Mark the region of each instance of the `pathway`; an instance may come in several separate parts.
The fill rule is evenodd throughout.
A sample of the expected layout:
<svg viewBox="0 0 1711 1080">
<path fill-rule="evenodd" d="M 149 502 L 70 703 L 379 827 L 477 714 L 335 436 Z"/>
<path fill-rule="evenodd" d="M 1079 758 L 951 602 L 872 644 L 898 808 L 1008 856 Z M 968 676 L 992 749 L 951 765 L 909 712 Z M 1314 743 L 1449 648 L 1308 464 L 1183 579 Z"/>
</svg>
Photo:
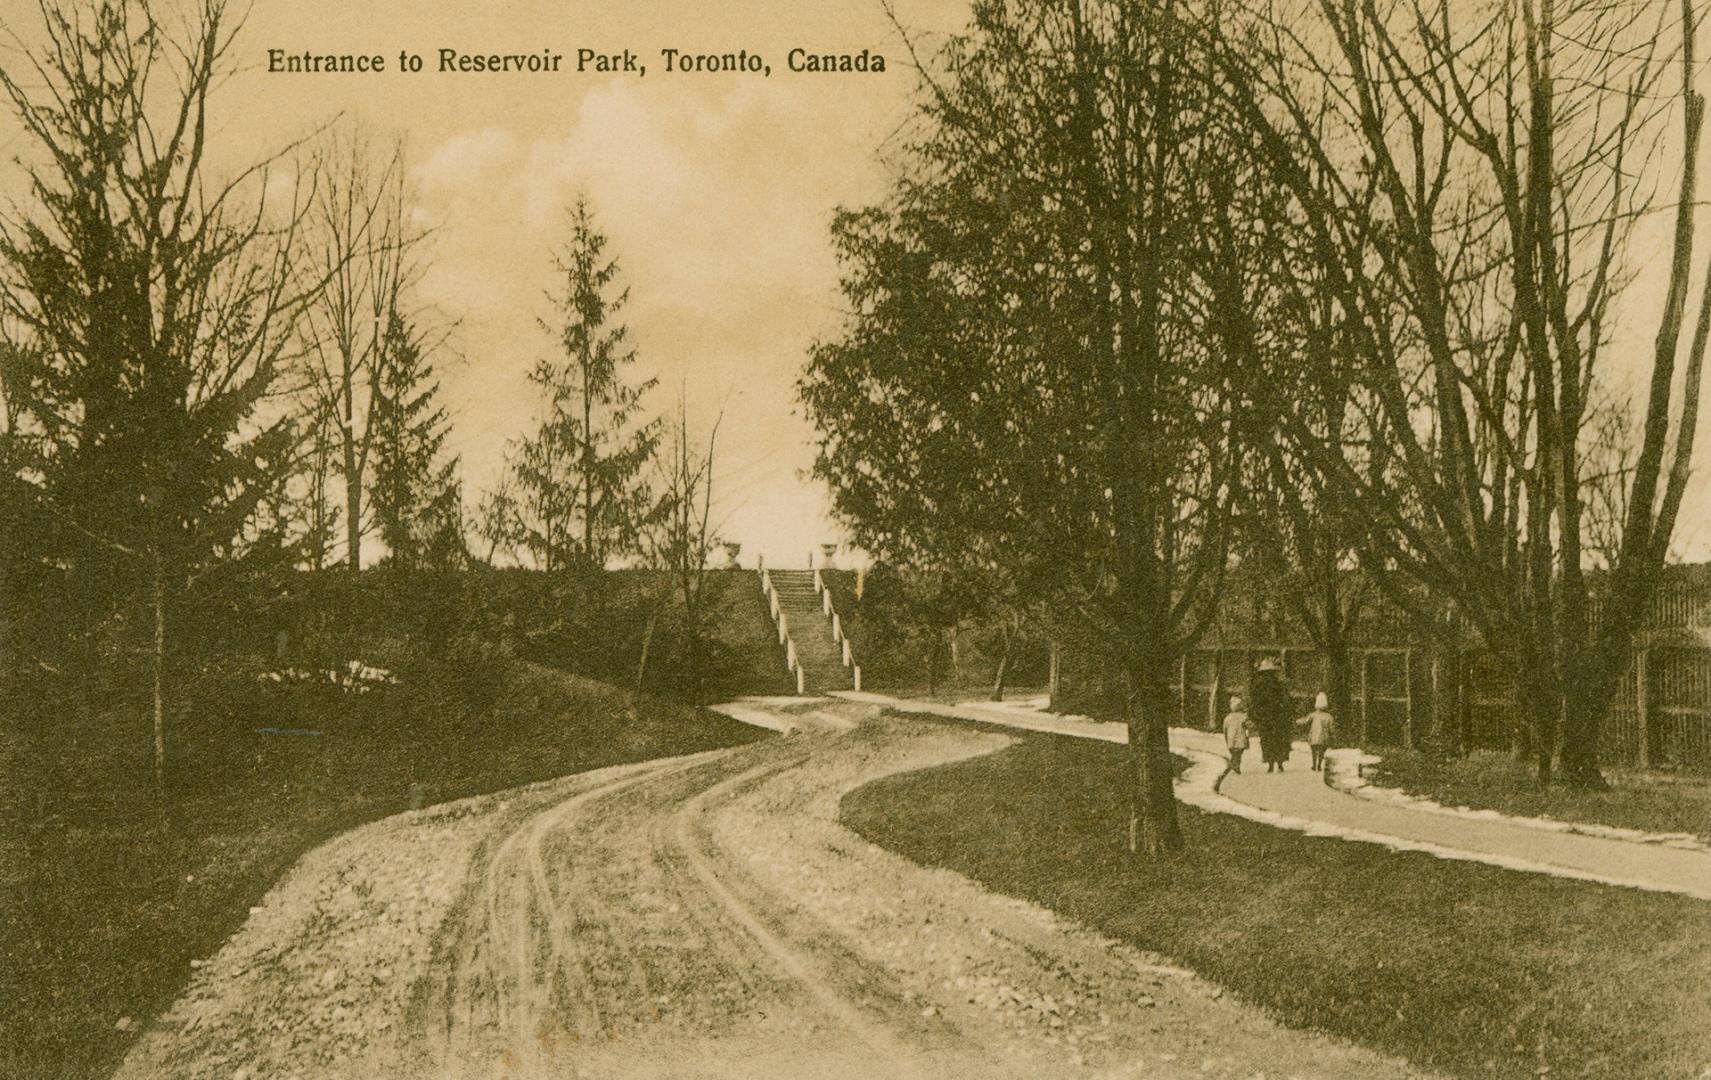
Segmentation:
<svg viewBox="0 0 1711 1080">
<path fill-rule="evenodd" d="M 1307 744 L 1298 742 L 1289 769 L 1270 775 L 1256 764 L 1243 774 L 1226 774 L 1227 755 L 1220 735 L 1177 727 L 1171 731 L 1172 748 L 1197 762 L 1178 790 L 1183 801 L 1205 810 L 1235 814 L 1278 827 L 1548 875 L 1711 899 L 1711 853 L 1633 840 L 1543 829 L 1538 823 L 1495 815 L 1447 814 L 1405 802 L 1392 803 L 1357 797 L 1327 783 L 1326 775 L 1309 770 Z M 1045 713 L 1038 702 L 946 705 L 866 694 L 839 695 L 904 710 L 1052 734 L 1126 743 L 1124 725 Z"/>
<path fill-rule="evenodd" d="M 255 1080 L 539 1080 L 591 1076 L 609 1080 L 1082 1080 L 1411 1080 L 1420 1069 L 1316 1032 L 1295 1030 L 1197 975 L 950 872 L 922 867 L 864 841 L 839 823 L 842 795 L 888 775 L 941 766 L 1004 749 L 1010 735 L 884 716 L 873 706 L 823 699 L 747 699 L 737 711 L 788 735 L 697 755 L 636 763 L 396 816 L 341 836 L 307 856 L 262 902 L 235 937 L 198 967 L 189 989 L 135 1044 L 115 1080 Z"/>
</svg>

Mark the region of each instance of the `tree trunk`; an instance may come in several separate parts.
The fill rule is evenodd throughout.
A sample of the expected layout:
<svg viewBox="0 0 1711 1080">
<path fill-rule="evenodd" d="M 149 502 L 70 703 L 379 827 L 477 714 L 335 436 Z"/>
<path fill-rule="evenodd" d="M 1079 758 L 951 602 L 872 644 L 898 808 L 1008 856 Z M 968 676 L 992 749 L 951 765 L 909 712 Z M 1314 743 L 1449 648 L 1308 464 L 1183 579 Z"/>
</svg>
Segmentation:
<svg viewBox="0 0 1711 1080">
<path fill-rule="evenodd" d="M 1532 759 L 1538 784 L 1545 785 L 1551 781 L 1556 747 L 1556 728 L 1562 713 L 1562 699 L 1547 692 L 1544 687 L 1528 681 L 1517 689 L 1521 697 L 1520 710 L 1525 722 L 1525 733 L 1528 737 L 1521 747 L 1523 754 Z"/>
<path fill-rule="evenodd" d="M 1348 639 L 1340 630 L 1327 633 L 1324 648 L 1326 658 L 1327 694 L 1331 714 L 1344 731 L 1353 717 L 1351 692 L 1353 667 Z"/>
<path fill-rule="evenodd" d="M 361 557 L 361 502 L 362 482 L 358 472 L 356 448 L 348 427 L 344 449 L 345 476 L 346 527 L 348 556 L 347 560 L 348 568 L 352 573 L 360 571 Z"/>
<path fill-rule="evenodd" d="M 1051 709 L 1056 710 L 1059 706 L 1060 666 L 1061 662 L 1061 643 L 1054 638 L 1050 643 L 1049 650 L 1048 696 Z"/>
<path fill-rule="evenodd" d="M 316 422 L 315 447 L 313 457 L 313 476 L 311 482 L 312 511 L 311 516 L 312 540 L 310 546 L 310 561 L 312 570 L 318 572 L 323 569 L 332 543 L 327 500 L 327 479 L 330 466 L 328 442 L 324 417 L 319 417 Z"/>
<path fill-rule="evenodd" d="M 1460 734 L 1456 719 L 1456 670 L 1452 653 L 1440 642 L 1435 642 L 1430 646 L 1429 689 L 1430 701 L 1431 737 L 1435 745 L 1441 748 L 1448 748 L 1450 736 L 1456 740 L 1457 749 L 1460 750 Z"/>
<path fill-rule="evenodd" d="M 583 477 L 583 557 L 588 564 L 597 568 L 603 566 L 603 559 L 599 558 L 594 550 L 595 525 L 594 520 L 594 452 L 592 428 L 592 403 L 594 390 L 589 371 L 591 360 L 586 355 L 583 359 L 583 402 L 584 422 L 581 434 L 583 445 L 581 465 Z"/>
<path fill-rule="evenodd" d="M 1015 635 L 1012 627 L 1006 622 L 1003 632 L 1003 650 L 997 666 L 991 698 L 995 702 L 1003 700 L 1007 670 L 1011 658 L 1014 639 Z"/>
<path fill-rule="evenodd" d="M 161 546 L 163 539 L 157 508 L 151 556 L 151 583 L 153 618 L 152 677 L 152 757 L 155 791 L 162 817 L 166 817 L 170 803 L 167 791 L 166 762 L 166 675 L 167 627 L 165 567 Z"/>
<path fill-rule="evenodd" d="M 1459 752 L 1465 754 L 1470 748 L 1470 706 L 1469 667 L 1466 654 L 1458 647 L 1450 651 L 1449 657 L 1451 668 L 1450 689 L 1450 721 L 1455 732 L 1456 742 Z"/>
<path fill-rule="evenodd" d="M 0 556 L 0 724 L 8 724 L 17 719 L 20 713 L 15 707 L 19 699 L 15 687 L 17 679 L 17 665 L 12 627 L 14 606 L 13 593 L 11 586 L 11 567 L 4 556 Z"/>
<path fill-rule="evenodd" d="M 1221 706 L 1225 698 L 1225 688 L 1223 684 L 1223 672 L 1221 650 L 1218 660 L 1214 667 L 1213 679 L 1205 705 L 1206 726 L 1210 730 L 1216 731 L 1220 729 L 1222 716 Z"/>
<path fill-rule="evenodd" d="M 695 566 L 686 569 L 680 590 L 684 613 L 684 644 L 685 666 L 691 700 L 699 703 L 705 699 L 702 657 L 704 644 L 703 635 L 703 598 L 704 583 L 699 579 L 703 571 Z"/>
<path fill-rule="evenodd" d="M 938 687 L 939 659 L 941 648 L 935 634 L 927 650 L 929 689 L 929 695 L 936 695 Z"/>
<path fill-rule="evenodd" d="M 1634 641 L 1630 625 L 1619 621 L 1612 632 L 1601 636 L 1599 642 L 1585 651 L 1567 675 L 1562 717 L 1561 763 L 1564 779 L 1573 785 L 1604 791 L 1609 785 L 1601 773 L 1600 748 L 1603 720 L 1608 713 L 1619 687 L 1625 665 L 1631 661 Z"/>
<path fill-rule="evenodd" d="M 1600 771 L 1598 749 L 1601 724 L 1597 706 L 1585 692 L 1566 694 L 1562 709 L 1563 730 L 1561 751 L 1563 776 L 1571 783 L 1592 788 L 1608 787 Z"/>
<path fill-rule="evenodd" d="M 651 644 L 656 628 L 659 611 L 657 605 L 655 610 L 651 613 L 644 634 L 634 685 L 633 698 L 639 700 L 643 692 L 645 676 L 651 648 Z"/>
<path fill-rule="evenodd" d="M 1184 845 L 1173 788 L 1173 767 L 1168 741 L 1168 665 L 1159 644 L 1137 648 L 1133 646 L 1126 663 L 1128 688 L 1125 707 L 1132 780 L 1128 843 L 1130 854 L 1156 858 L 1181 850 Z"/>
</svg>

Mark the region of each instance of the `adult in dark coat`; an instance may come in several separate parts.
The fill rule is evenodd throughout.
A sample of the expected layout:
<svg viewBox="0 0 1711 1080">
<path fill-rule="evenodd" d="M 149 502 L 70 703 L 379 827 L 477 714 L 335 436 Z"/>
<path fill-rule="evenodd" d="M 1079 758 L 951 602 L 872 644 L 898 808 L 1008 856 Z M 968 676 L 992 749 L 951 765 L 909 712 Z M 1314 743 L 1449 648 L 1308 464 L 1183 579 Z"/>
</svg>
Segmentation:
<svg viewBox="0 0 1711 1080">
<path fill-rule="evenodd" d="M 1288 702 L 1281 683 L 1280 673 L 1275 660 L 1262 660 L 1255 674 L 1251 685 L 1249 717 L 1260 738 L 1262 756 L 1268 767 L 1268 772 L 1282 770 L 1290 753 L 1292 732 L 1288 712 Z"/>
</svg>

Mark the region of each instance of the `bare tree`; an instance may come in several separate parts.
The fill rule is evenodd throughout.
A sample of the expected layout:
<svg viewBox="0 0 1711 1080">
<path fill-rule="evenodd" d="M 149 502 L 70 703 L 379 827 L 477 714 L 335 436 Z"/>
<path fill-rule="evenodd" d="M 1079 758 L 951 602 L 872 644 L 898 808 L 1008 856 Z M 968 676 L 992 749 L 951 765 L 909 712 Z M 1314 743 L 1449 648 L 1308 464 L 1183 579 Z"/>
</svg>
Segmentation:
<svg viewBox="0 0 1711 1080">
<path fill-rule="evenodd" d="M 483 496 L 470 524 L 470 531 L 487 543 L 487 551 L 482 561 L 491 567 L 497 556 L 503 554 L 510 558 L 515 558 L 517 538 L 520 534 L 519 512 L 510 471 L 506 470 L 496 485 Z"/>
<path fill-rule="evenodd" d="M 1691 267 L 1703 99 L 1696 90 L 1692 5 L 1526 1 L 1493 5 L 1472 19 L 1446 0 L 1310 1 L 1252 8 L 1228 32 L 1216 72 L 1295 197 L 1294 216 L 1360 359 L 1355 402 L 1373 442 L 1363 462 L 1297 429 L 1329 482 L 1368 528 L 1361 540 L 1363 559 L 1394 601 L 1412 604 L 1405 580 L 1453 606 L 1519 687 L 1542 777 L 1550 776 L 1559 738 L 1564 772 L 1574 781 L 1597 785 L 1599 728 L 1617 687 L 1632 635 L 1662 568 L 1691 464 L 1708 322 L 1704 300 L 1690 342 L 1682 342 Z M 1652 209 L 1654 193 L 1640 178 L 1675 158 L 1674 231 L 1664 312 L 1656 328 L 1637 455 L 1621 481 L 1624 516 L 1596 611 L 1589 574 L 1587 447 L 1598 429 L 1591 403 L 1606 386 L 1614 299 L 1625 279 L 1623 253 L 1632 224 Z M 1668 146 L 1672 117 L 1682 138 Z"/>
<path fill-rule="evenodd" d="M 724 546 L 715 529 L 713 492 L 718 432 L 723 420 L 722 411 L 708 428 L 704 452 L 697 448 L 688 422 L 687 395 L 680 391 L 676 416 L 664 427 L 664 454 L 653 458 L 655 505 L 641 531 L 649 564 L 664 574 L 664 582 L 649 619 L 638 665 L 635 692 L 641 694 L 658 620 L 674 592 L 681 605 L 684 648 L 683 668 L 693 683 L 691 693 L 699 693 L 704 644 L 707 575 L 714 552 Z"/>
<path fill-rule="evenodd" d="M 373 446 L 373 426 L 380 399 L 375 387 L 392 320 L 408 316 L 406 294 L 420 272 L 414 256 L 425 234 L 410 225 L 401 141 L 378 153 L 358 128 L 339 129 L 327 141 L 316 162 L 315 195 L 310 218 L 313 261 L 308 272 L 322 284 L 303 324 L 310 413 L 318 419 L 331 415 L 337 453 L 336 470 L 342 482 L 346 564 L 353 572 L 361 568 L 363 539 L 373 530 L 373 519 L 364 494 Z"/>
<path fill-rule="evenodd" d="M 1580 485 L 1585 494 L 1584 525 L 1586 559 L 1593 568 L 1606 572 L 1620 560 L 1624 525 L 1628 518 L 1628 501 L 1632 488 L 1640 441 L 1635 436 L 1633 417 L 1627 402 L 1606 400 L 1594 403 L 1587 416 L 1585 448 L 1580 456 L 1581 470 Z"/>
</svg>

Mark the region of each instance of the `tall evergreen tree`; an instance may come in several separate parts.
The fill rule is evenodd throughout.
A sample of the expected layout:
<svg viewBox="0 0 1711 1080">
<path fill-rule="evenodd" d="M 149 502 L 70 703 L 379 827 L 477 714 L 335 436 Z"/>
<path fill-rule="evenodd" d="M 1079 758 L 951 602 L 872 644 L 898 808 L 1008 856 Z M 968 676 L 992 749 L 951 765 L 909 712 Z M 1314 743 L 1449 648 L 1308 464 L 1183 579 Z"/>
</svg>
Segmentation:
<svg viewBox="0 0 1711 1080">
<path fill-rule="evenodd" d="M 541 325 L 559 341 L 560 355 L 538 362 L 528 376 L 545 401 L 537 432 L 524 440 L 511 459 L 518 490 L 516 511 L 517 545 L 548 571 L 575 565 L 597 568 L 639 549 L 641 531 L 652 503 L 643 471 L 659 444 L 659 421 L 639 421 L 641 401 L 658 380 L 628 383 L 624 376 L 636 358 L 625 324 L 618 319 L 629 291 L 619 285 L 618 261 L 606 255 L 607 237 L 596 228 L 586 199 L 579 199 L 571 214 L 571 240 L 554 260 L 563 290 L 550 296 L 557 310 L 556 322 Z"/>
<path fill-rule="evenodd" d="M 295 212 L 281 225 L 268 202 L 265 161 L 219 183 L 205 174 L 209 97 L 225 66 L 234 27 L 223 0 L 201 0 L 183 24 L 162 22 L 137 0 L 100 0 L 75 12 L 42 5 L 42 48 L 0 72 L 0 91 L 35 150 L 26 156 L 30 203 L 0 231 L 0 308 L 13 351 L 5 386 L 14 429 L 33 447 L 27 481 L 51 525 L 52 561 L 69 579 L 84 661 L 93 667 L 95 633 L 115 611 L 137 611 L 150 639 L 153 764 L 157 784 L 165 779 L 172 674 L 191 595 L 208 595 L 247 554 L 280 546 L 256 541 L 269 516 L 261 509 L 289 475 L 295 434 L 288 421 L 264 419 L 261 407 L 284 361 L 285 327 L 302 307 L 292 263 Z"/>
<path fill-rule="evenodd" d="M 458 458 L 444 456 L 444 445 L 450 429 L 449 416 L 440 401 L 440 384 L 419 338 L 401 315 L 393 313 L 386 328 L 375 380 L 376 406 L 374 417 L 374 475 L 370 496 L 381 537 L 395 564 L 407 569 L 461 562 L 462 542 L 460 488 L 457 479 Z"/>
</svg>

